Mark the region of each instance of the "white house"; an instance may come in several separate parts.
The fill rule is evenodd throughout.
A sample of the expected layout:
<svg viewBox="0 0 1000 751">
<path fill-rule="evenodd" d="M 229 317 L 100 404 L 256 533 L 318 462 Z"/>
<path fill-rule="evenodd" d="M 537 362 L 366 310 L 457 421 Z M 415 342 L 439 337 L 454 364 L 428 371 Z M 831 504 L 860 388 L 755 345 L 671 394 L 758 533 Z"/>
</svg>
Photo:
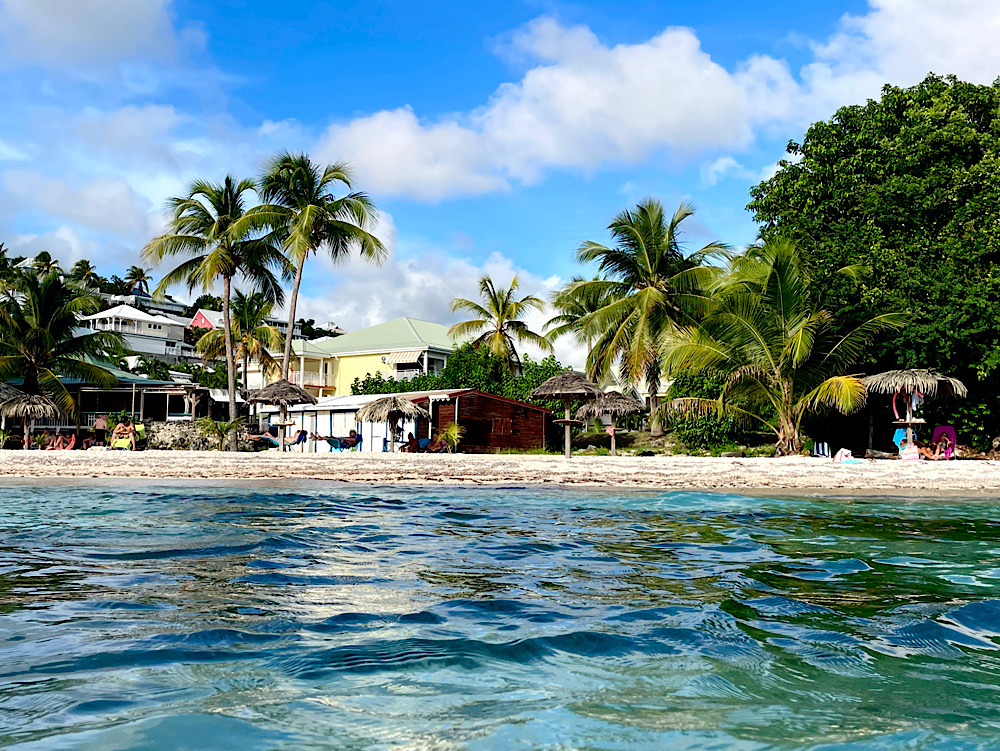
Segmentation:
<svg viewBox="0 0 1000 751">
<path fill-rule="evenodd" d="M 184 334 L 187 324 L 185 320 L 171 316 L 146 312 L 127 305 L 119 305 L 81 319 L 84 327 L 98 331 L 112 331 L 121 333 L 128 347 L 137 353 L 147 356 L 154 356 L 166 362 L 198 359 L 192 346 L 184 342 Z"/>
</svg>

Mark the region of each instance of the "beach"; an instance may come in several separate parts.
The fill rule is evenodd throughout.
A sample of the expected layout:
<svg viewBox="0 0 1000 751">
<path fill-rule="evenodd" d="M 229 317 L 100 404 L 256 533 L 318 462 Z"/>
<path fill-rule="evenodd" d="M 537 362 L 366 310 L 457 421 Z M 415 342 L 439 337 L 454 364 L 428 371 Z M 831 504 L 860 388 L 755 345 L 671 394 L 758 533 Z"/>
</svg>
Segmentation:
<svg viewBox="0 0 1000 751">
<path fill-rule="evenodd" d="M 569 459 L 546 455 L 457 455 L 336 453 L 224 453 L 213 451 L 147 451 L 143 452 L 75 451 L 70 452 L 4 451 L 0 453 L 0 478 L 139 478 L 195 480 L 311 480 L 390 485 L 558 486 L 638 489 L 779 490 L 863 494 L 900 492 L 926 495 L 943 493 L 1000 494 L 997 461 L 906 462 L 889 460 L 844 464 L 808 457 L 762 458 L 725 458 L 674 456 L 634 457 L 580 456 Z"/>
</svg>

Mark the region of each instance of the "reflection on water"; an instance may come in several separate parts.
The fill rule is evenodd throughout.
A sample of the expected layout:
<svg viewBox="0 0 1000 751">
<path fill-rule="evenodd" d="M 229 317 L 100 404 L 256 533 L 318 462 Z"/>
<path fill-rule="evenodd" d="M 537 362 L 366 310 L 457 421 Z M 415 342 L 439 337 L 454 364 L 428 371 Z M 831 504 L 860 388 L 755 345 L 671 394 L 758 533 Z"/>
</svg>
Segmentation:
<svg viewBox="0 0 1000 751">
<path fill-rule="evenodd" d="M 620 495 L 522 490 L 270 489 L 131 487 L 118 492 L 82 486 L 0 488 L 0 746 L 22 749 L 334 749 L 1000 748 L 1000 513 L 986 501 L 771 500 L 702 493 Z"/>
</svg>

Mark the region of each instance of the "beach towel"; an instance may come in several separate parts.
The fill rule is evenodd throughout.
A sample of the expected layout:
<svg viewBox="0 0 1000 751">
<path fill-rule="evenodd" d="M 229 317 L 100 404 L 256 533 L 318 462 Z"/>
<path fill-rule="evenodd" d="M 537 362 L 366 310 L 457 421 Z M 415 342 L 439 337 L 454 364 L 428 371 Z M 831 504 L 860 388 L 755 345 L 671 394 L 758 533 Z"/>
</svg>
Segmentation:
<svg viewBox="0 0 1000 751">
<path fill-rule="evenodd" d="M 854 458 L 852 452 L 848 449 L 842 448 L 834 455 L 833 460 L 834 463 L 844 463 Z"/>
<path fill-rule="evenodd" d="M 897 447 L 898 449 L 902 449 L 902 444 L 906 439 L 907 429 L 899 428 L 895 430 L 892 438 L 893 442 Z"/>
</svg>

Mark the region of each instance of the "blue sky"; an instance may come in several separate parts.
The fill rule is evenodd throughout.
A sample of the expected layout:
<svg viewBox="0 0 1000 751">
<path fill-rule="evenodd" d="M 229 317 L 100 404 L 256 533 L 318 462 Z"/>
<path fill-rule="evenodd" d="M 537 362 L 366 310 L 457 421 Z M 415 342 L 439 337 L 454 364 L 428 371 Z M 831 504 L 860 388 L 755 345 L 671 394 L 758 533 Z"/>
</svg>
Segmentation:
<svg viewBox="0 0 1000 751">
<path fill-rule="evenodd" d="M 519 272 L 524 290 L 542 294 L 580 270 L 572 253 L 582 240 L 607 240 L 605 226 L 615 213 L 650 194 L 672 209 L 684 199 L 698 208 L 688 228 L 691 249 L 716 238 L 740 247 L 755 239 L 755 226 L 745 210 L 749 186 L 772 173 L 788 139 L 799 138 L 809 122 L 830 116 L 837 107 L 877 96 L 882 83 L 913 84 L 931 70 L 987 84 L 1000 74 L 1000 8 L 989 0 L 882 0 L 812 3 L 781 1 L 623 2 L 330 2 L 225 0 L 0 0 L 0 215 L 0 240 L 20 253 L 49 250 L 66 264 L 88 256 L 108 275 L 136 262 L 138 248 L 162 227 L 161 206 L 192 179 L 251 175 L 278 149 L 306 150 L 319 160 L 347 160 L 384 213 L 377 230 L 393 251 L 385 268 L 312 262 L 303 290 L 302 313 L 353 328 L 404 314 L 450 322 L 449 299 L 473 295 L 477 276 L 490 272 L 503 282 Z M 559 354 L 566 360 L 577 356 L 566 344 Z"/>
</svg>

